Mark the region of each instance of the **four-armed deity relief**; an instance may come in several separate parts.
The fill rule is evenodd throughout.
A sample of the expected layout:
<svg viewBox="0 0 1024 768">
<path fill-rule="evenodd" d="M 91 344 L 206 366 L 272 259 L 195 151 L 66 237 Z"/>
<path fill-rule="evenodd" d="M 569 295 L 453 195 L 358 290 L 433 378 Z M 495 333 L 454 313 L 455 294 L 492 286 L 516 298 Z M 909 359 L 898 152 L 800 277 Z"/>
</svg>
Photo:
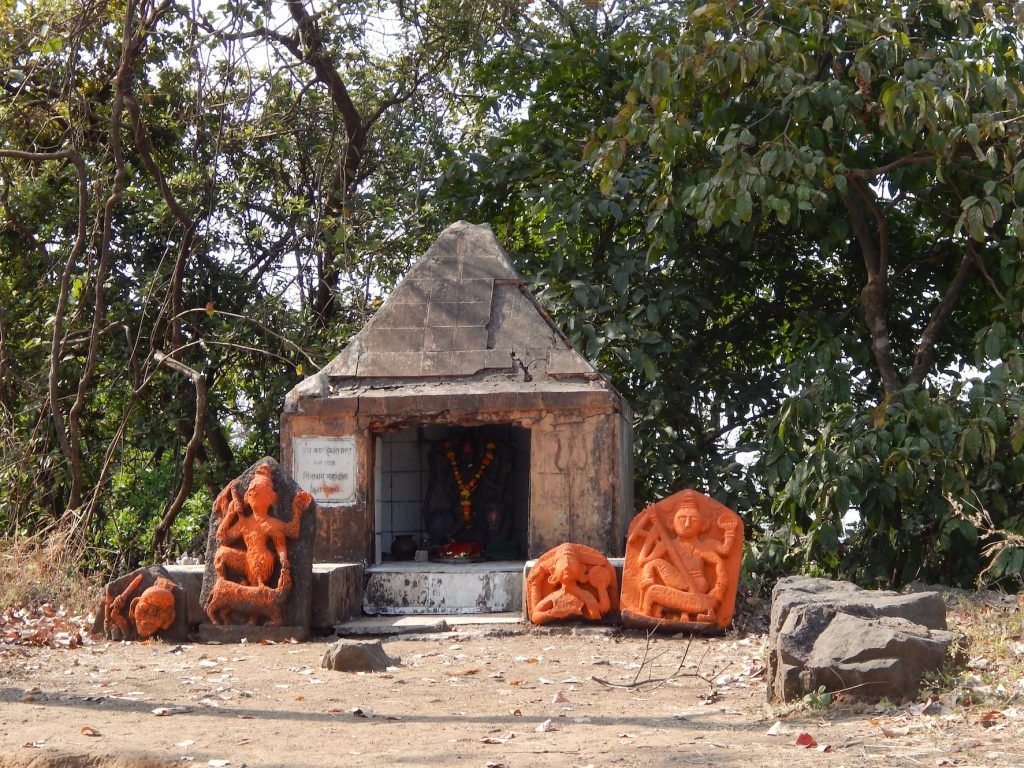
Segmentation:
<svg viewBox="0 0 1024 768">
<path fill-rule="evenodd" d="M 201 602 L 213 624 L 239 624 L 308 627 L 310 611 L 312 548 L 315 531 L 315 504 L 309 493 L 302 491 L 273 459 L 264 458 L 226 486 L 215 501 L 211 518 Z"/>
<path fill-rule="evenodd" d="M 434 444 L 429 453 L 430 480 L 423 506 L 424 525 L 432 556 L 444 559 L 470 559 L 485 556 L 501 559 L 513 559 L 518 556 L 512 533 L 512 514 L 506 502 L 506 492 L 512 467 L 510 446 L 494 439 L 480 439 L 472 430 L 464 430 Z"/>
<path fill-rule="evenodd" d="M 595 549 L 582 544 L 564 543 L 544 553 L 531 568 L 526 580 L 528 617 L 533 624 L 542 624 L 557 620 L 579 617 L 597 621 L 618 609 L 618 582 L 615 570 L 606 557 Z"/>
<path fill-rule="evenodd" d="M 185 640 L 187 633 L 183 591 L 170 577 L 166 570 L 158 567 L 138 569 L 107 584 L 103 591 L 102 610 L 96 618 L 102 617 L 102 632 L 108 639 L 121 640 L 145 640 L 156 637 L 172 640 Z"/>
<path fill-rule="evenodd" d="M 649 506 L 632 521 L 628 533 L 621 599 L 621 614 L 624 625 L 637 628 L 714 633 L 725 629 L 732 620 L 742 556 L 743 526 L 739 516 L 718 502 L 693 490 L 684 490 Z"/>
</svg>

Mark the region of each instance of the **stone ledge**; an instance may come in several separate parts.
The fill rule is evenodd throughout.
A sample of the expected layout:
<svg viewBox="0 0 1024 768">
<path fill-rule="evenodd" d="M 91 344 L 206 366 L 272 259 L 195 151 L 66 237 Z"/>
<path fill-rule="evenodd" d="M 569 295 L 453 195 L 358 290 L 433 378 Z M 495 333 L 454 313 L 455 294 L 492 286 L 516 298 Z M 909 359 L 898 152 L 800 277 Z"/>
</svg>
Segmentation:
<svg viewBox="0 0 1024 768">
<path fill-rule="evenodd" d="M 311 627 L 315 629 L 327 629 L 350 618 L 360 615 L 360 610 L 364 566 L 360 563 L 313 563 Z M 186 597 L 186 614 L 189 627 L 194 628 L 209 621 L 200 602 L 204 565 L 174 565 L 165 566 L 172 579 L 182 588 Z"/>
</svg>

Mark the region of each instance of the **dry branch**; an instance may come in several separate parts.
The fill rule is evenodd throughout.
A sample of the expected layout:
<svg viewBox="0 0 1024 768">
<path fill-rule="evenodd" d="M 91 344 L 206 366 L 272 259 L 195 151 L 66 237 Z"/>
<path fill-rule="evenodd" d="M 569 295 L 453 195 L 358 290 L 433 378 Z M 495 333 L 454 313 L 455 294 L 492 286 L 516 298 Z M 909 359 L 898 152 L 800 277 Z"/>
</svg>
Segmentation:
<svg viewBox="0 0 1024 768">
<path fill-rule="evenodd" d="M 196 455 L 203 442 L 205 435 L 207 389 L 205 376 L 186 365 L 157 350 L 153 355 L 157 362 L 180 374 L 187 376 L 194 384 L 196 393 L 195 416 L 192 435 L 187 445 L 183 459 L 182 475 L 176 495 L 167 507 L 154 532 L 153 550 L 158 562 L 163 552 L 165 539 L 170 528 L 179 513 L 192 487 Z"/>
<path fill-rule="evenodd" d="M 647 633 L 647 640 L 639 668 L 631 681 L 627 682 L 616 682 L 594 676 L 590 678 L 595 682 L 606 687 L 627 690 L 653 690 L 677 679 L 690 677 L 698 679 L 713 687 L 713 680 L 719 673 L 713 672 L 710 677 L 701 674 L 699 670 L 707 653 L 707 647 L 697 663 L 696 671 L 684 673 L 683 669 L 691 646 L 693 638 L 688 638 L 682 654 L 675 668 L 670 674 L 659 677 L 651 676 L 656 661 L 669 652 L 664 651 L 650 658 L 652 640 L 658 628 L 654 628 Z M 648 676 L 640 679 L 646 669 Z"/>
</svg>

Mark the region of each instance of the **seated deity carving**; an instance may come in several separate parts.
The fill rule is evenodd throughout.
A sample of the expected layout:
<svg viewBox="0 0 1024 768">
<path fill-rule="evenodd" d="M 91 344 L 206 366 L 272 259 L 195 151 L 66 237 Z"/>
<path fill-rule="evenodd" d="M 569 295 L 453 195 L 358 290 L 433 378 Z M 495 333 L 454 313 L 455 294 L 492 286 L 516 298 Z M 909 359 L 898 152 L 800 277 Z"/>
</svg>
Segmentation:
<svg viewBox="0 0 1024 768">
<path fill-rule="evenodd" d="M 618 608 L 618 584 L 615 570 L 606 557 L 595 549 L 582 544 L 564 543 L 543 554 L 529 571 L 526 583 L 528 615 L 533 624 L 542 624 L 556 620 L 577 617 L 598 621 Z"/>
<path fill-rule="evenodd" d="M 647 508 L 634 520 L 629 529 L 621 599 L 623 622 L 629 626 L 648 628 L 657 627 L 672 631 L 722 631 L 732 621 L 742 552 L 743 525 L 737 514 L 710 498 L 692 490 L 684 490 Z"/>
</svg>

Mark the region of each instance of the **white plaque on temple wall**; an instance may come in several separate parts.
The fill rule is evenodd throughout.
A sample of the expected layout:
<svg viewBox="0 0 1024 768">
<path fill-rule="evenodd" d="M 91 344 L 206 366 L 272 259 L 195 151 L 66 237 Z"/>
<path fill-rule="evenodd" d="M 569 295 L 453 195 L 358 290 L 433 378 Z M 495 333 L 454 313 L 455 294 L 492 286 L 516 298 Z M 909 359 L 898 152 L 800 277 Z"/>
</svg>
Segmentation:
<svg viewBox="0 0 1024 768">
<path fill-rule="evenodd" d="M 333 438 L 327 437 L 294 437 L 292 441 L 292 454 L 293 476 L 299 486 L 310 493 L 318 504 L 333 505 L 350 504 L 355 502 L 356 454 L 354 437 Z"/>
</svg>

